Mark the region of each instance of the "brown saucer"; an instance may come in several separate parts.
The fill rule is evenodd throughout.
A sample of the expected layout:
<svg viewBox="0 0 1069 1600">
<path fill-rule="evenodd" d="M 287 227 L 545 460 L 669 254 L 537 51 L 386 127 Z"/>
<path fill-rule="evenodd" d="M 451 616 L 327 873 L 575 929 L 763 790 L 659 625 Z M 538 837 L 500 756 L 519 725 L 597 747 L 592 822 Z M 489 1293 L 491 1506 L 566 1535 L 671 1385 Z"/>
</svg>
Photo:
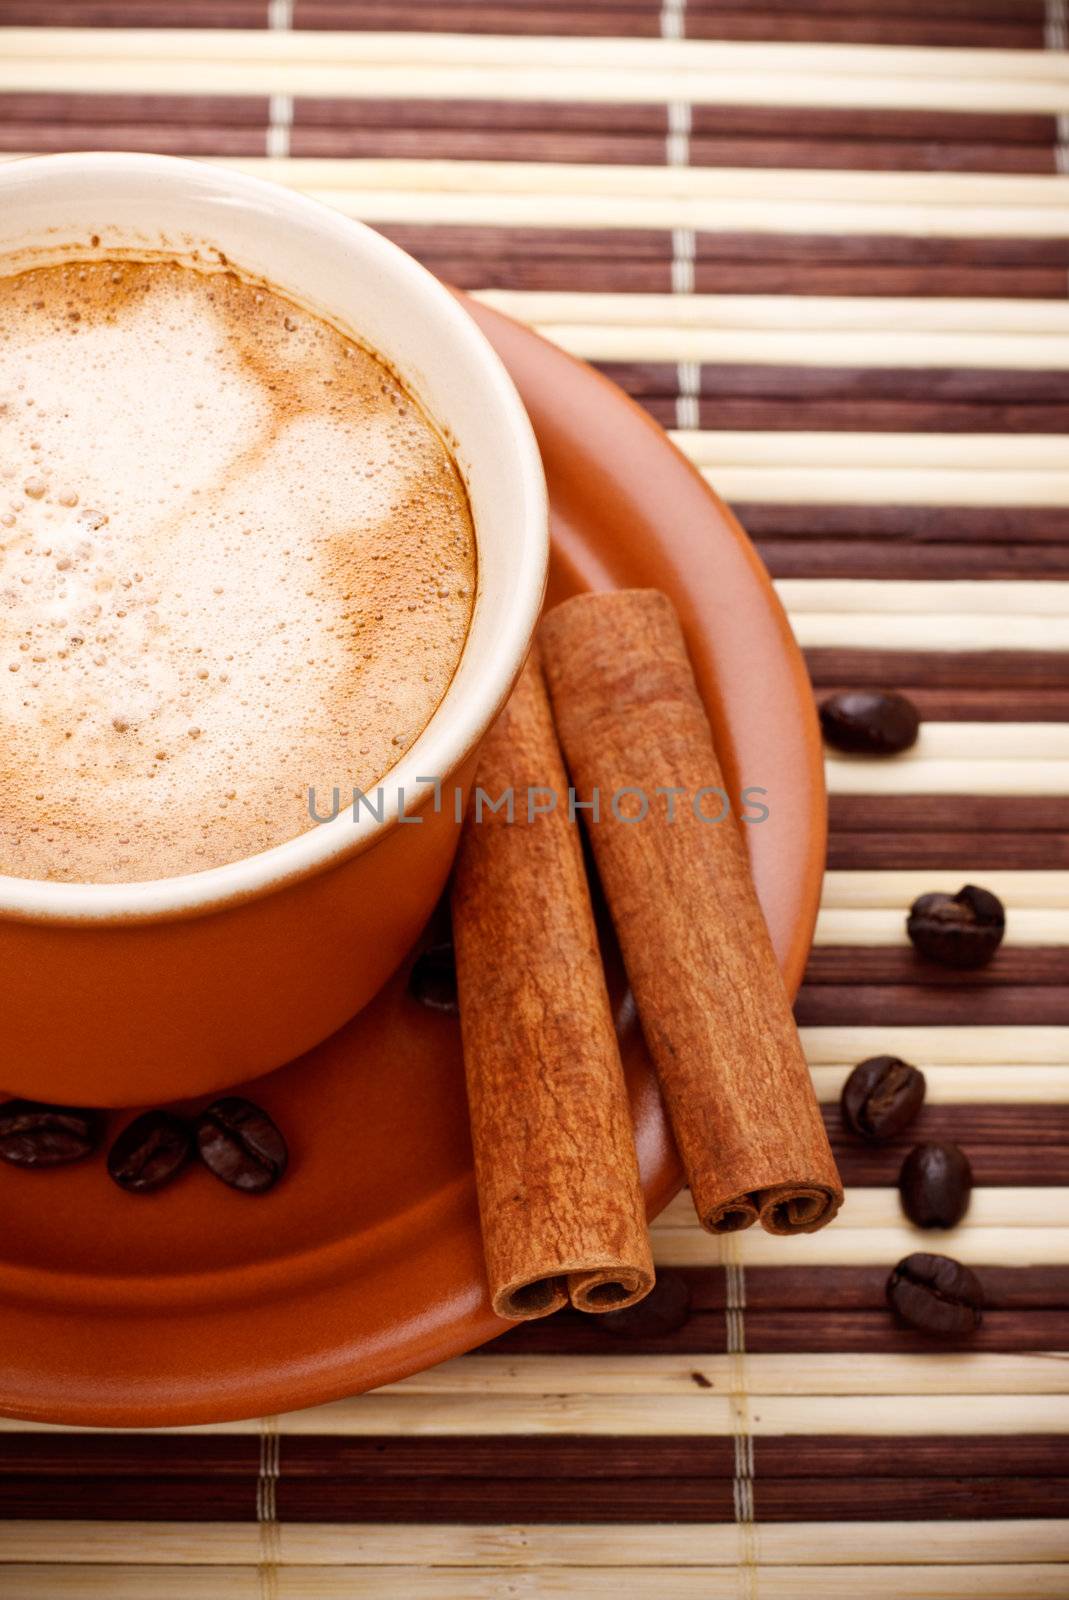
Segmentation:
<svg viewBox="0 0 1069 1600">
<path fill-rule="evenodd" d="M 0 1167 L 0 1412 L 70 1425 L 151 1426 L 216 1421 L 307 1406 L 375 1386 L 436 1363 L 505 1330 L 488 1306 L 470 1158 L 462 1068 L 456 1019 L 427 1011 L 407 996 L 408 963 L 370 1007 L 316 1051 L 249 1088 L 289 1136 L 292 1166 L 280 1189 L 260 1199 L 233 1193 L 198 1168 L 155 1197 L 131 1197 L 110 1184 L 102 1157 L 47 1174 Z M 736 523 L 646 415 L 603 378 L 494 312 L 470 308 L 509 366 L 533 420 L 543 452 L 553 512 L 551 599 L 593 587 L 656 586 L 667 591 L 680 611 L 731 789 L 754 784 L 768 789 L 769 821 L 746 831 L 760 895 L 789 984 L 797 987 L 815 919 L 824 857 L 825 811 L 821 749 L 805 668 L 763 568 Z M 608 956 L 650 1212 L 663 1207 L 681 1184 L 677 1161 L 615 957 Z"/>
</svg>

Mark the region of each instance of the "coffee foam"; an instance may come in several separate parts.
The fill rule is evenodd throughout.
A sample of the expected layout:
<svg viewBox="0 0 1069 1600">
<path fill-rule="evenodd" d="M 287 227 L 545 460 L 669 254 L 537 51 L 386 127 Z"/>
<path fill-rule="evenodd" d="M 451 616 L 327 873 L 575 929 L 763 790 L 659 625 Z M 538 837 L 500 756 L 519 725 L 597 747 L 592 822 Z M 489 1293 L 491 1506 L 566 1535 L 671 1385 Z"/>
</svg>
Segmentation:
<svg viewBox="0 0 1069 1600">
<path fill-rule="evenodd" d="M 456 670 L 474 605 L 475 543 L 465 492 L 448 451 L 417 405 L 382 363 L 321 320 L 231 273 L 202 273 L 172 262 L 103 262 L 42 268 L 0 282 L 0 872 L 67 881 L 131 881 L 196 871 L 255 854 L 309 828 L 308 787 L 371 790 L 423 730 Z"/>
</svg>

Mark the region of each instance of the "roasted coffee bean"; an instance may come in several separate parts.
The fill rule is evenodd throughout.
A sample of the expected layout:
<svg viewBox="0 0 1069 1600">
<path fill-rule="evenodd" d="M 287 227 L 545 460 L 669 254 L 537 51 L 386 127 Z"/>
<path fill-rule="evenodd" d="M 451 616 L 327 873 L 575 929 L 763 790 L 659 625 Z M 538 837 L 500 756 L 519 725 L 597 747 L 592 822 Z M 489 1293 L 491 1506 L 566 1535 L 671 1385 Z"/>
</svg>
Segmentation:
<svg viewBox="0 0 1069 1600">
<path fill-rule="evenodd" d="M 968 1208 L 973 1181 L 970 1163 L 963 1150 L 954 1143 L 925 1143 L 916 1146 L 905 1159 L 900 1172 L 899 1185 L 903 1209 L 911 1222 L 922 1228 L 952 1228 L 960 1222 Z"/>
<path fill-rule="evenodd" d="M 689 1320 L 691 1299 L 689 1285 L 677 1272 L 658 1272 L 653 1289 L 643 1300 L 621 1310 L 603 1314 L 596 1319 L 597 1327 L 615 1336 L 636 1340 L 664 1338 L 678 1332 Z"/>
<path fill-rule="evenodd" d="M 229 1186 L 251 1193 L 265 1192 L 276 1184 L 286 1170 L 288 1155 L 286 1143 L 278 1129 L 266 1112 L 251 1102 L 239 1097 L 227 1097 L 214 1103 L 200 1117 L 196 1126 L 196 1138 L 201 1158 L 214 1175 Z"/>
<path fill-rule="evenodd" d="M 914 1120 L 923 1105 L 926 1085 L 924 1075 L 918 1068 L 892 1056 L 878 1056 L 862 1061 L 852 1070 L 843 1087 L 840 1100 L 841 1119 L 846 1130 L 870 1142 L 882 1142 L 893 1138 Z"/>
<path fill-rule="evenodd" d="M 968 1268 L 946 1256 L 916 1252 L 899 1262 L 887 1280 L 886 1293 L 890 1305 L 897 1315 L 912 1326 L 929 1333 L 950 1337 L 970 1334 L 980 1325 L 982 1318 L 983 1290 L 979 1280 Z"/>
<path fill-rule="evenodd" d="M 190 1159 L 193 1145 L 193 1130 L 187 1122 L 164 1110 L 154 1110 L 137 1117 L 118 1136 L 110 1149 L 107 1162 L 109 1174 L 119 1186 L 131 1192 L 144 1193 L 158 1189 L 174 1178 Z"/>
<path fill-rule="evenodd" d="M 0 1157 L 15 1165 L 31 1168 L 53 1167 L 81 1159 L 93 1151 L 102 1139 L 104 1120 L 102 1114 L 93 1109 L 59 1106 L 13 1098 L 0 1106 Z"/>
<path fill-rule="evenodd" d="M 911 701 L 899 693 L 868 690 L 853 690 L 831 695 L 820 705 L 819 714 L 825 741 L 839 751 L 872 755 L 897 754 L 913 746 L 917 740 L 920 722 L 919 713 Z"/>
<path fill-rule="evenodd" d="M 456 1012 L 458 1008 L 457 985 L 454 950 L 452 942 L 442 942 L 433 945 L 421 953 L 413 966 L 409 982 L 409 990 L 414 998 L 430 1009 L 446 1012 Z"/>
<path fill-rule="evenodd" d="M 914 946 L 921 955 L 942 965 L 960 970 L 980 968 L 989 962 L 1001 944 L 1005 929 L 1005 911 L 1001 902 L 992 892 L 967 884 L 954 897 L 944 893 L 931 893 L 920 896 L 913 904 L 907 918 L 907 932 Z"/>
</svg>

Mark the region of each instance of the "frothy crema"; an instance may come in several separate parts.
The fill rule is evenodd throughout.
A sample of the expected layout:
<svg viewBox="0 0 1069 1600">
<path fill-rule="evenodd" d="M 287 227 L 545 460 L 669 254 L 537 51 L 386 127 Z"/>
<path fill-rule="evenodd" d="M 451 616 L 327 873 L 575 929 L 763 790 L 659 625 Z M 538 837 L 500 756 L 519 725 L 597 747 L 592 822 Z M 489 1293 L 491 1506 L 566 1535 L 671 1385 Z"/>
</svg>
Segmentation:
<svg viewBox="0 0 1069 1600">
<path fill-rule="evenodd" d="M 308 787 L 371 790 L 424 729 L 456 670 L 472 614 L 476 545 L 465 491 L 448 450 L 417 404 L 380 361 L 325 322 L 229 272 L 200 272 L 174 262 L 105 261 L 45 267 L 0 279 L 0 873 L 65 881 L 132 881 L 192 872 L 254 855 L 309 828 Z"/>
</svg>

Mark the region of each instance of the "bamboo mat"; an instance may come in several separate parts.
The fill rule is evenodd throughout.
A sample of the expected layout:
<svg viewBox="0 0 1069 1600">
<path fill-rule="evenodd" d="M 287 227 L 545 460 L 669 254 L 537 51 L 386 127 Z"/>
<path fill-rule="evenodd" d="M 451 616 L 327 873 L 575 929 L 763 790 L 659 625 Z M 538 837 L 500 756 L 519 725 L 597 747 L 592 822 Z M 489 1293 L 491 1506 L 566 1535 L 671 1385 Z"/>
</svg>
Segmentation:
<svg viewBox="0 0 1069 1600">
<path fill-rule="evenodd" d="M 690 1286 L 691 1315 L 678 1332 L 626 1342 L 569 1313 L 531 1325 L 439 1369 L 340 1405 L 211 1429 L 125 1436 L 0 1424 L 0 1594 L 13 1600 L 392 1597 L 416 1600 L 632 1595 L 637 1600 L 1049 1600 L 1069 1594 L 1069 244 L 1069 65 L 1065 0 L 543 0 L 0 0 L 0 153 L 130 147 L 236 161 L 374 223 L 440 273 L 596 363 L 648 409 L 735 507 L 774 575 L 820 692 L 861 683 L 906 689 L 927 718 L 916 750 L 889 764 L 829 757 L 830 871 L 797 1015 L 850 1194 L 836 1227 L 807 1239 L 701 1235 L 679 1201 L 655 1226 L 658 1265 Z M 955 1138 L 969 1150 L 978 1185 L 967 1220 L 943 1248 L 981 1270 L 990 1309 L 969 1349 L 944 1349 L 892 1324 L 882 1301 L 887 1269 L 923 1239 L 903 1224 L 893 1183 L 912 1138 Z M 973 880 L 997 890 L 1008 906 L 1007 941 L 990 970 L 970 976 L 920 968 L 903 938 L 904 911 L 916 893 Z M 842 1138 L 834 1101 L 852 1063 L 887 1051 L 924 1067 L 929 1101 L 908 1140 L 864 1150 Z"/>
</svg>

